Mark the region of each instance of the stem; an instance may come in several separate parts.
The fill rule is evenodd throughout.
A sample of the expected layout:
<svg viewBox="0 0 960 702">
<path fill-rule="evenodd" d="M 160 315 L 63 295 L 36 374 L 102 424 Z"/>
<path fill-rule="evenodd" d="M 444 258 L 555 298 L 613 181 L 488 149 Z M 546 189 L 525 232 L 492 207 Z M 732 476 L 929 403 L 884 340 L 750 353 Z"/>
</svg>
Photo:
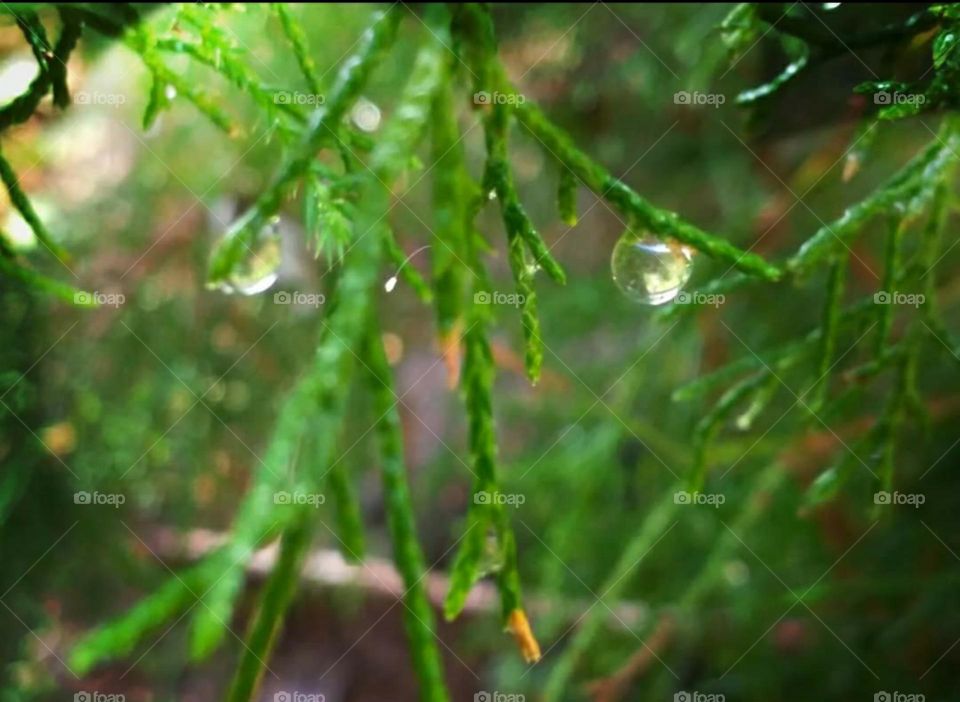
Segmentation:
<svg viewBox="0 0 960 702">
<path fill-rule="evenodd" d="M 527 100 L 514 108 L 518 119 L 541 144 L 577 176 L 588 188 L 609 201 L 627 217 L 634 219 L 658 237 L 675 239 L 752 275 L 769 280 L 777 280 L 782 272 L 776 267 L 757 255 L 740 249 L 723 238 L 707 233 L 673 213 L 654 206 L 576 147 L 568 135 L 552 123 L 532 101 Z"/>
<path fill-rule="evenodd" d="M 52 236 L 43 223 L 29 199 L 20 186 L 17 176 L 10 163 L 0 154 L 0 178 L 6 187 L 12 203 L 31 228 L 38 241 L 55 257 L 62 262 L 69 258 L 69 253 L 53 240 Z"/>
<path fill-rule="evenodd" d="M 376 317 L 372 314 L 365 345 L 366 362 L 371 374 L 371 390 L 374 396 L 374 412 L 381 417 L 376 427 L 381 447 L 381 470 L 388 522 L 395 562 L 404 582 L 404 619 L 414 669 L 421 688 L 421 699 L 425 702 L 445 702 L 450 699 L 444 684 L 441 657 L 435 641 L 435 618 L 423 585 L 426 569 L 424 558 L 417 536 L 414 514 L 404 462 L 402 433 L 392 377 L 380 337 Z"/>
<path fill-rule="evenodd" d="M 809 406 L 811 413 L 817 414 L 823 406 L 829 385 L 829 376 L 836 350 L 845 280 L 848 263 L 848 255 L 840 255 L 831 266 L 827 284 L 827 292 L 823 310 L 820 342 L 815 384 L 811 390 L 814 396 Z"/>
<path fill-rule="evenodd" d="M 306 518 L 286 529 L 281 540 L 279 557 L 264 588 L 257 611 L 250 625 L 242 655 L 235 672 L 226 701 L 231 702 L 248 702 L 254 699 L 279 634 L 285 614 L 298 585 L 300 572 L 310 544 L 310 524 Z"/>
</svg>

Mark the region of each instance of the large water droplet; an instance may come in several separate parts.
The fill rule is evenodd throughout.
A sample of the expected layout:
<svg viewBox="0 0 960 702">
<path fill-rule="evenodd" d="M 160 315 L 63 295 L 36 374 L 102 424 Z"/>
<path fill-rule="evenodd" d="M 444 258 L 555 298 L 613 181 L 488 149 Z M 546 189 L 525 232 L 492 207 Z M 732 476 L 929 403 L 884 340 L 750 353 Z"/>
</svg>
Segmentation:
<svg viewBox="0 0 960 702">
<path fill-rule="evenodd" d="M 630 299 L 647 305 L 660 305 L 671 301 L 679 294 L 691 275 L 692 254 L 690 250 L 678 244 L 665 242 L 649 236 L 627 231 L 618 241 L 614 248 L 611 260 L 612 277 L 617 287 Z"/>
<path fill-rule="evenodd" d="M 278 280 L 278 271 L 281 261 L 281 245 L 279 233 L 276 227 L 276 222 L 271 222 L 264 229 L 243 260 L 237 264 L 230 276 L 218 287 L 226 293 L 237 293 L 250 296 L 261 293 L 269 289 Z"/>
</svg>

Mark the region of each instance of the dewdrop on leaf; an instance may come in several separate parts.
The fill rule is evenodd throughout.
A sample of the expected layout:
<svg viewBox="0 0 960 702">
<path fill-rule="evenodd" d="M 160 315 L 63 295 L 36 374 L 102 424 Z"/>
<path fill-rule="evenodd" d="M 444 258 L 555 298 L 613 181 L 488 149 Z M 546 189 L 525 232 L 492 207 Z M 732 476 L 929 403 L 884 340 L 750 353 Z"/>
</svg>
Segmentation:
<svg viewBox="0 0 960 702">
<path fill-rule="evenodd" d="M 276 227 L 278 220 L 275 218 L 263 228 L 255 243 L 246 252 L 245 258 L 238 262 L 230 274 L 218 287 L 226 293 L 237 293 L 249 296 L 261 293 L 269 289 L 277 280 L 282 257 L 280 237 Z"/>
<path fill-rule="evenodd" d="M 430 245 L 425 245 L 417 249 L 407 256 L 401 263 L 393 275 L 385 281 L 384 286 L 385 292 L 390 293 L 396 288 L 400 274 L 412 258 L 420 252 L 426 249 L 431 248 Z"/>
<path fill-rule="evenodd" d="M 692 271 L 692 250 L 679 244 L 662 241 L 649 235 L 641 235 L 628 230 L 616 243 L 611 259 L 611 268 L 613 280 L 619 289 L 630 299 L 648 305 L 661 305 L 675 299 L 689 279 Z"/>
</svg>

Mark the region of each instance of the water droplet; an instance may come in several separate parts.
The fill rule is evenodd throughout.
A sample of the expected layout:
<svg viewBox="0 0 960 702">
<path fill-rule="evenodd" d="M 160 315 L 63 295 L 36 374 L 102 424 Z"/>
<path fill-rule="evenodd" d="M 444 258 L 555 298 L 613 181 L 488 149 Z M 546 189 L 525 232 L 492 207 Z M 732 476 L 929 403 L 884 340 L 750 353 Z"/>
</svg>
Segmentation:
<svg viewBox="0 0 960 702">
<path fill-rule="evenodd" d="M 276 220 L 272 220 L 264 229 L 244 260 L 238 263 L 231 274 L 218 288 L 228 293 L 237 293 L 250 296 L 261 293 L 269 289 L 278 280 L 278 271 L 281 261 L 281 243 Z"/>
<path fill-rule="evenodd" d="M 394 275 L 387 280 L 384 285 L 384 288 L 387 293 L 389 293 L 393 291 L 397 285 L 398 279 L 396 275 Z"/>
<path fill-rule="evenodd" d="M 164 94 L 167 100 L 174 100 L 177 96 L 178 92 L 175 86 L 169 84 L 165 85 Z"/>
<path fill-rule="evenodd" d="M 691 275 L 692 252 L 679 244 L 665 242 L 648 235 L 640 235 L 628 230 L 618 241 L 614 248 L 611 260 L 612 277 L 617 287 L 630 299 L 647 305 L 660 305 L 672 300 L 679 294 Z"/>
<path fill-rule="evenodd" d="M 356 102 L 350 112 L 350 118 L 357 128 L 366 132 L 373 132 L 379 127 L 381 120 L 381 112 L 378 106 L 365 98 L 361 97 Z"/>
<path fill-rule="evenodd" d="M 499 538 L 494 530 L 490 530 L 487 534 L 483 552 L 478 563 L 478 571 L 481 577 L 497 573 L 502 570 L 505 564 L 505 555 Z"/>
</svg>

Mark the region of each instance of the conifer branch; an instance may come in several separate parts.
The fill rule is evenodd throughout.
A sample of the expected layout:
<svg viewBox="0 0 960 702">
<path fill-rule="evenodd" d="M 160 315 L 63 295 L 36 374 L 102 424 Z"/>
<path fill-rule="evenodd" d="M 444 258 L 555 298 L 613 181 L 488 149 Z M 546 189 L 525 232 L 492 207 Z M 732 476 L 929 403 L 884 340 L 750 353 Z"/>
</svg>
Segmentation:
<svg viewBox="0 0 960 702">
<path fill-rule="evenodd" d="M 381 454 L 381 470 L 388 522 L 395 562 L 404 582 L 404 619 L 414 669 L 421 688 L 420 698 L 424 702 L 446 702 L 450 699 L 444 684 L 441 658 L 435 639 L 435 617 L 425 591 L 423 581 L 427 571 L 424 557 L 419 544 L 403 455 L 402 434 L 390 369 L 383 348 L 375 318 L 371 317 L 365 348 L 365 359 L 372 381 L 370 385 L 374 398 L 374 411 L 380 418 L 377 425 Z"/>
<path fill-rule="evenodd" d="M 211 256 L 208 278 L 214 284 L 225 280 L 236 265 L 255 244 L 265 223 L 279 211 L 281 205 L 313 163 L 316 151 L 324 144 L 337 136 L 341 119 L 360 93 L 370 74 L 395 39 L 400 12 L 394 8 L 379 14 L 371 26 L 365 31 L 358 51 L 345 62 L 322 107 L 293 157 L 283 166 L 273 182 L 258 199 L 255 205 L 239 221 L 238 227 L 230 231 Z"/>
<path fill-rule="evenodd" d="M 625 216 L 661 238 L 671 238 L 735 267 L 744 272 L 771 281 L 777 280 L 782 275 L 777 266 L 767 262 L 758 255 L 739 249 L 724 238 L 710 234 L 683 220 L 675 213 L 657 208 L 576 147 L 568 135 L 550 121 L 531 99 L 515 106 L 515 112 L 519 121 L 547 150 L 564 164 L 589 189 L 612 204 Z"/>
<path fill-rule="evenodd" d="M 283 624 L 283 618 L 297 589 L 301 569 L 310 545 L 311 524 L 309 518 L 304 518 L 285 529 L 280 541 L 278 560 L 264 587 L 255 613 L 251 621 L 243 650 L 226 698 L 227 702 L 250 702 L 254 699 Z"/>
</svg>

